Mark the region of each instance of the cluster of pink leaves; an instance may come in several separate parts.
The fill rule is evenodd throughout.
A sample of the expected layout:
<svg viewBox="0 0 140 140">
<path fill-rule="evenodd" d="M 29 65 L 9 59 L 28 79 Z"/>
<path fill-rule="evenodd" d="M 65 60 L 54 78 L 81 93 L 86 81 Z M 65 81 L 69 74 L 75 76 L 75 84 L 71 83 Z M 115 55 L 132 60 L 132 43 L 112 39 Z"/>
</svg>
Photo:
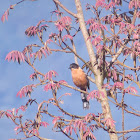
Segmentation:
<svg viewBox="0 0 140 140">
<path fill-rule="evenodd" d="M 27 94 L 27 95 L 31 93 L 33 91 L 33 87 L 35 87 L 35 85 L 31 84 L 33 85 L 28 85 L 21 88 L 19 92 L 18 91 L 17 96 L 20 96 L 20 98 L 25 97 L 25 94 Z"/>
<path fill-rule="evenodd" d="M 102 40 L 103 39 L 99 36 L 95 37 L 93 36 L 89 38 L 91 40 L 92 44 L 92 45 L 96 47 L 97 53 L 101 53 L 102 49 L 103 49 L 103 45 L 100 44 L 100 43 Z"/>
<path fill-rule="evenodd" d="M 5 19 L 8 20 L 9 10 L 14 8 L 15 5 L 10 5 L 10 6 L 4 13 L 1 18 L 1 21 L 4 22 L 5 22 Z"/>
<path fill-rule="evenodd" d="M 105 8 L 107 10 L 111 9 L 110 8 L 115 6 L 115 3 L 117 4 L 117 0 L 115 0 L 115 2 L 114 2 L 111 0 L 112 1 L 108 4 L 107 5 L 105 0 L 97 0 L 95 6 L 95 7 L 99 8 L 97 7 Z"/>
<path fill-rule="evenodd" d="M 93 125 L 88 126 L 86 122 L 88 122 L 94 118 L 95 116 L 96 118 L 95 114 L 91 113 L 90 113 L 86 115 L 84 119 L 77 119 L 71 120 L 71 121 L 68 126 L 65 127 L 63 131 L 68 134 L 72 135 L 73 132 L 73 130 L 76 135 L 77 133 L 77 129 L 78 131 L 80 130 L 84 133 L 85 133 L 83 137 L 83 140 L 85 140 L 87 136 L 91 137 L 91 138 L 96 140 L 95 136 L 93 135 L 93 131 L 97 128 Z M 62 117 L 58 116 L 60 117 L 56 117 L 53 119 L 53 123 L 54 125 L 60 120 L 61 120 Z"/>
<path fill-rule="evenodd" d="M 55 23 L 55 24 L 59 31 L 63 31 L 63 29 L 69 27 L 71 23 L 72 19 L 70 17 L 66 16 L 64 17 L 63 17 Z"/>
<path fill-rule="evenodd" d="M 58 74 L 56 71 L 52 70 L 48 72 L 47 72 L 44 77 L 44 80 L 52 80 L 53 75 L 55 78 Z"/>
<path fill-rule="evenodd" d="M 69 38 L 71 40 L 74 38 L 70 35 L 64 35 L 63 38 L 63 40 L 67 40 Z"/>
<path fill-rule="evenodd" d="M 13 116 L 18 114 L 19 110 L 26 111 L 26 106 L 22 106 L 24 105 L 21 106 L 17 109 L 13 108 L 12 110 L 2 111 L 0 111 L 0 118 L 6 116 L 8 118 L 13 118 L 15 117 Z M 19 116 L 15 116 L 17 117 Z M 21 115 L 20 114 L 20 116 L 21 116 Z"/>
<path fill-rule="evenodd" d="M 20 52 L 16 50 L 14 50 L 8 53 L 5 59 L 6 60 L 11 61 L 11 60 L 19 62 L 18 63 L 27 61 L 27 58 L 26 53 L 28 52 L 30 54 L 30 58 L 37 58 L 38 56 L 39 60 L 41 60 L 43 55 L 44 55 L 45 59 L 46 58 L 48 53 L 48 56 L 51 52 L 50 49 L 46 46 L 40 48 L 36 53 L 32 53 L 32 46 L 30 45 L 26 47 L 25 48 L 22 52 Z"/>
<path fill-rule="evenodd" d="M 90 92 L 87 97 L 87 101 L 88 100 L 96 98 L 94 99 L 100 99 L 101 95 L 103 98 L 105 97 L 104 92 L 98 90 L 94 90 Z"/>
<path fill-rule="evenodd" d="M 12 51 L 8 53 L 5 59 L 6 60 L 11 61 L 11 60 L 15 61 L 15 60 L 20 63 L 20 61 L 21 61 L 25 62 L 26 58 L 26 56 L 21 52 L 14 50 L 16 51 Z"/>
<path fill-rule="evenodd" d="M 94 31 L 100 31 L 106 29 L 104 30 L 108 30 L 106 26 L 98 23 L 93 19 L 88 19 L 88 21 L 86 21 L 86 25 L 90 25 L 89 26 L 90 31 L 96 32 Z"/>
<path fill-rule="evenodd" d="M 138 92 L 135 87 L 129 86 L 126 88 L 124 88 L 124 84 L 121 82 L 116 82 L 112 85 L 106 84 L 104 84 L 104 87 L 108 89 L 113 91 L 119 89 L 121 91 L 123 91 L 123 93 L 129 93 L 127 94 L 134 93 L 134 94 L 138 93 Z"/>
<path fill-rule="evenodd" d="M 67 82 L 63 80 L 59 80 L 61 81 L 55 82 L 51 81 L 51 83 L 47 83 L 49 84 L 45 85 L 44 89 L 47 93 L 48 90 L 53 90 L 61 88 L 60 85 L 63 84 L 67 84 Z"/>
<path fill-rule="evenodd" d="M 43 24 L 42 26 L 41 23 L 46 22 L 45 20 L 41 20 L 41 21 L 39 21 L 39 23 L 36 26 L 32 26 L 27 29 L 26 29 L 25 33 L 27 36 L 35 36 L 37 33 L 42 33 L 44 29 L 46 31 L 46 28 L 49 26 L 47 24 Z M 41 25 L 41 26 L 40 25 Z"/>
<path fill-rule="evenodd" d="M 88 113 L 85 117 L 84 119 L 74 119 L 70 121 L 68 126 L 65 127 L 63 131 L 66 133 L 70 135 L 72 135 L 73 131 L 76 135 L 77 133 L 77 129 L 78 131 L 80 130 L 84 133 L 83 138 L 83 140 L 84 140 L 88 137 L 86 136 L 93 138 L 91 139 L 95 139 L 96 140 L 95 136 L 93 134 L 94 130 L 96 130 L 98 128 L 96 124 L 94 124 L 88 125 L 88 122 L 90 122 L 97 116 L 93 113 Z M 99 114 L 98 118 L 99 117 L 99 121 L 105 124 L 103 125 L 106 126 L 108 128 L 114 128 L 115 125 L 115 121 L 110 118 L 105 119 L 101 120 L 100 119 L 101 118 Z M 58 116 L 60 117 L 55 117 L 53 120 L 53 124 L 55 125 L 58 121 L 62 119 L 62 117 Z"/>
<path fill-rule="evenodd" d="M 37 58 L 37 56 L 39 60 L 41 60 L 43 55 L 44 55 L 45 59 L 47 57 L 46 53 L 49 55 L 51 51 L 50 50 L 48 47 L 44 46 L 45 47 L 41 47 L 36 53 L 32 53 L 30 54 L 30 58 Z"/>
<path fill-rule="evenodd" d="M 27 132 L 27 126 L 30 125 L 28 124 L 32 122 L 26 122 L 24 123 L 26 124 L 21 127 L 20 125 L 15 128 L 14 130 L 15 130 L 17 134 L 25 128 Z M 39 136 L 39 131 L 37 129 L 33 128 L 29 129 L 31 130 L 28 129 L 28 135 L 32 134 L 35 135 Z M 40 122 L 38 125 L 40 126 L 47 127 L 49 124 L 46 122 Z"/>
<path fill-rule="evenodd" d="M 111 129 L 114 128 L 115 124 L 115 122 L 112 118 L 109 118 L 102 120 L 105 124 L 106 127 L 107 125 L 108 129 L 110 126 Z"/>
<path fill-rule="evenodd" d="M 133 7 L 137 9 L 138 8 L 140 8 L 140 1 L 138 0 L 131 0 L 129 3 L 129 9 L 132 9 Z"/>
</svg>

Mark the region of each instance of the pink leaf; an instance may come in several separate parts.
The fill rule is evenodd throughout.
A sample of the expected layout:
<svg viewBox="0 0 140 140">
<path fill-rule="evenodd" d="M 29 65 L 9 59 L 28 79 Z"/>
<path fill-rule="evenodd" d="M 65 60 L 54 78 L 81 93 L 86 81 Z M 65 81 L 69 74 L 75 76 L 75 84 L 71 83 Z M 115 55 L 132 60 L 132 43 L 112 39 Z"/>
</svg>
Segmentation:
<svg viewBox="0 0 140 140">
<path fill-rule="evenodd" d="M 39 125 L 42 126 L 47 127 L 49 124 L 46 122 L 40 122 Z"/>
<path fill-rule="evenodd" d="M 30 94 L 31 93 L 33 89 L 31 88 L 35 87 L 33 84 L 32 85 L 28 85 L 23 87 L 17 94 L 16 96 L 20 96 L 20 98 L 25 97 L 25 93 L 28 94 L 29 93 Z"/>
<path fill-rule="evenodd" d="M 96 99 L 100 98 L 100 96 L 99 91 L 95 90 L 94 90 L 90 92 L 87 97 L 87 100 L 96 98 Z"/>
<path fill-rule="evenodd" d="M 10 51 L 12 52 L 8 53 L 5 59 L 6 60 L 10 61 L 11 60 L 15 61 L 15 60 L 20 63 L 20 61 L 26 62 L 25 61 L 25 57 L 23 53 L 18 51 Z"/>
<path fill-rule="evenodd" d="M 129 87 L 125 89 L 124 88 L 124 93 L 126 93 L 130 94 L 130 92 L 134 93 L 135 94 L 139 93 L 138 92 L 135 87 Z"/>
<path fill-rule="evenodd" d="M 59 120 L 62 118 L 60 117 L 54 117 L 53 121 L 51 122 L 54 124 Z"/>
<path fill-rule="evenodd" d="M 68 83 L 64 80 L 61 80 L 57 83 L 62 84 L 66 84 Z"/>
<path fill-rule="evenodd" d="M 108 118 L 103 120 L 104 123 L 105 121 L 105 126 L 112 128 L 114 128 L 115 124 L 115 121 L 111 118 L 110 117 Z"/>
<path fill-rule="evenodd" d="M 68 26 L 70 26 L 72 19 L 70 17 L 66 16 L 64 17 L 63 17 L 57 22 L 55 24 L 59 31 L 61 31 Z"/>
<path fill-rule="evenodd" d="M 67 96 L 71 96 L 73 94 L 71 93 L 66 93 L 63 95 Z"/>
<path fill-rule="evenodd" d="M 52 89 L 52 84 L 48 83 L 49 84 L 45 85 L 44 89 L 47 93 L 47 91 Z"/>
<path fill-rule="evenodd" d="M 14 131 L 15 130 L 16 131 L 20 128 L 22 127 L 19 126 L 15 127 Z"/>
<path fill-rule="evenodd" d="M 37 129 L 33 129 L 33 133 L 39 135 L 39 131 Z"/>
<path fill-rule="evenodd" d="M 8 21 L 9 9 L 10 11 L 9 7 L 4 13 L 1 18 L 1 20 L 4 24 L 6 18 L 7 22 Z"/>
<path fill-rule="evenodd" d="M 33 80 L 36 78 L 37 80 L 37 75 L 38 74 L 34 73 L 30 75 L 30 79 Z"/>
<path fill-rule="evenodd" d="M 64 35 L 63 38 L 63 40 L 67 39 L 66 40 L 69 38 L 71 40 L 74 38 L 70 35 Z"/>
<path fill-rule="evenodd" d="M 44 79 L 47 80 L 51 80 L 53 75 L 55 77 L 57 77 L 55 76 L 59 74 L 55 71 L 53 70 L 52 70 L 50 71 L 49 72 L 45 74 Z"/>
<path fill-rule="evenodd" d="M 115 82 L 113 86 L 114 89 L 118 89 L 122 90 L 124 88 L 124 84 L 120 82 Z"/>
</svg>

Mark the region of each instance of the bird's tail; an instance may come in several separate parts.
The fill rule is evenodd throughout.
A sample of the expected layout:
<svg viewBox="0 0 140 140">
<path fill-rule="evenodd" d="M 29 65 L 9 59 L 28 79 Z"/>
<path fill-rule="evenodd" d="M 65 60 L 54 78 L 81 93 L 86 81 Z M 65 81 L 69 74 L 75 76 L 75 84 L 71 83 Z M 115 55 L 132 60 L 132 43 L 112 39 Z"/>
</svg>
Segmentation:
<svg viewBox="0 0 140 140">
<path fill-rule="evenodd" d="M 87 99 L 87 94 L 81 92 L 81 97 L 83 104 L 83 109 L 89 109 L 89 101 Z"/>
</svg>

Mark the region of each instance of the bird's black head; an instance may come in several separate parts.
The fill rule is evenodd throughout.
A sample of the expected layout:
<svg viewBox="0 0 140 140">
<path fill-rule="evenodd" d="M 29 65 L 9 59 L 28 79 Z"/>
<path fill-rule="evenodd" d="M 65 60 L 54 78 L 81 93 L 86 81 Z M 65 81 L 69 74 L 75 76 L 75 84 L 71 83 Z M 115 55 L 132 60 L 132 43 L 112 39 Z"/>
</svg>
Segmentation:
<svg viewBox="0 0 140 140">
<path fill-rule="evenodd" d="M 74 63 L 70 64 L 69 70 L 70 69 L 74 68 L 72 69 L 78 69 L 79 67 L 80 66 L 75 63 Z"/>
</svg>

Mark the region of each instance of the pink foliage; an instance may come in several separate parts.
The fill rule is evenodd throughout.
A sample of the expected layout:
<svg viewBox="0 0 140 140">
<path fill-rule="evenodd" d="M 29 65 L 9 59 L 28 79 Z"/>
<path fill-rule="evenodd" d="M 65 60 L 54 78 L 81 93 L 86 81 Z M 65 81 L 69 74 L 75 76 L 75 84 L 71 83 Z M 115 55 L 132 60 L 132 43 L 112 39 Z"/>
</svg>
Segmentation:
<svg viewBox="0 0 140 140">
<path fill-rule="evenodd" d="M 25 34 L 28 36 L 33 36 L 37 34 L 38 31 L 39 33 L 39 29 L 37 27 L 33 26 L 29 27 L 25 32 Z"/>
<path fill-rule="evenodd" d="M 77 128 L 84 131 L 85 133 L 86 129 L 86 122 L 85 124 L 84 120 L 83 120 L 78 119 L 74 121 L 73 124 L 74 128 Z"/>
<path fill-rule="evenodd" d="M 101 44 L 99 43 L 103 40 L 102 39 L 99 35 L 98 37 L 94 38 L 92 42 L 92 45 L 97 46 L 95 45 Z"/>
<path fill-rule="evenodd" d="M 105 126 L 112 128 L 110 129 L 114 128 L 115 124 L 115 121 L 111 118 L 106 118 L 108 119 L 104 119 L 103 122 L 105 122 Z"/>
<path fill-rule="evenodd" d="M 67 40 L 69 38 L 71 40 L 74 38 L 70 35 L 65 35 L 64 37 L 63 35 L 63 40 Z"/>
<path fill-rule="evenodd" d="M 65 128 L 63 131 L 68 134 L 72 135 L 72 133 L 73 127 L 70 125 L 66 127 Z"/>
<path fill-rule="evenodd" d="M 64 13 L 57 10 L 54 11 L 52 11 L 52 14 L 54 14 L 54 13 L 58 16 L 60 16 Z"/>
<path fill-rule="evenodd" d="M 138 8 L 140 8 L 140 1 L 138 0 L 131 0 L 129 3 L 129 9 L 132 9 L 133 7 L 137 9 Z"/>
<path fill-rule="evenodd" d="M 6 60 L 11 61 L 11 60 L 15 61 L 15 60 L 20 63 L 20 61 L 26 62 L 25 61 L 25 56 L 22 52 L 16 51 L 10 51 L 12 52 L 8 53 L 5 59 Z"/>
<path fill-rule="evenodd" d="M 59 115 L 58 117 L 54 117 L 53 121 L 51 122 L 54 124 L 56 124 L 57 121 L 61 119 L 61 117 Z"/>
<path fill-rule="evenodd" d="M 135 94 L 139 93 L 138 92 L 135 87 L 126 87 L 128 88 L 124 89 L 124 93 L 126 93 L 130 94 L 131 92 Z"/>
<path fill-rule="evenodd" d="M 59 21 L 55 23 L 55 24 L 59 31 L 63 31 L 63 29 L 69 26 L 70 26 L 72 19 L 70 17 L 66 16 L 64 17 L 63 17 L 59 20 L 57 20 Z"/>
<path fill-rule="evenodd" d="M 66 84 L 68 83 L 64 80 L 61 80 L 57 83 L 62 84 Z"/>
<path fill-rule="evenodd" d="M 91 24 L 89 28 L 90 30 L 95 32 L 96 31 L 100 31 L 102 29 L 103 30 L 105 30 L 103 29 L 108 30 L 106 26 L 95 22 Z"/>
<path fill-rule="evenodd" d="M 112 88 L 114 89 L 118 89 L 122 90 L 124 88 L 124 84 L 120 82 L 115 82 Z"/>
<path fill-rule="evenodd" d="M 7 9 L 4 13 L 1 18 L 1 20 L 4 24 L 6 18 L 7 22 L 8 20 L 9 10 L 11 9 Z"/>
<path fill-rule="evenodd" d="M 17 96 L 20 96 L 20 98 L 25 97 L 25 94 L 29 94 L 34 90 L 32 88 L 36 86 L 32 84 L 33 85 L 29 85 L 25 86 L 21 89 L 20 90 L 17 94 Z"/>
<path fill-rule="evenodd" d="M 93 113 L 88 113 L 85 117 L 85 121 L 88 122 L 93 118 L 95 118 L 97 116 Z"/>
<path fill-rule="evenodd" d="M 116 0 L 115 1 L 115 2 L 112 1 L 108 4 L 106 4 L 105 0 L 97 0 L 95 6 L 95 7 L 99 8 L 98 7 L 106 8 L 104 9 L 108 10 L 113 7 L 115 6 L 115 4 Z M 117 2 L 116 4 L 118 4 Z"/>
<path fill-rule="evenodd" d="M 17 130 L 21 128 L 21 126 L 17 126 L 17 128 L 16 126 L 14 130 L 17 131 L 19 131 Z"/>
<path fill-rule="evenodd" d="M 16 110 L 16 114 L 18 114 L 18 111 L 21 110 L 25 112 L 27 107 L 22 105 L 22 106 L 17 109 Z"/>
<path fill-rule="evenodd" d="M 55 71 L 53 70 L 52 70 L 48 72 L 47 72 L 44 77 L 45 80 L 51 80 L 53 75 L 55 77 L 57 77 L 55 76 L 59 74 Z"/>
<path fill-rule="evenodd" d="M 49 124 L 46 122 L 40 122 L 39 125 L 42 126 L 47 127 Z"/>
<path fill-rule="evenodd" d="M 41 47 L 41 49 L 35 53 L 34 54 L 35 56 L 39 58 L 39 60 L 41 60 L 43 55 L 45 56 L 45 59 L 47 57 L 46 52 L 49 56 L 49 53 L 48 48 L 44 47 Z"/>
<path fill-rule="evenodd" d="M 47 83 L 49 84 L 45 85 L 44 89 L 47 93 L 47 91 L 52 89 L 53 90 L 60 88 L 61 88 L 60 85 L 61 84 L 67 84 L 67 82 L 63 80 L 58 81 L 60 82 L 54 83 L 52 80 L 51 83 Z"/>
<path fill-rule="evenodd" d="M 96 90 L 91 91 L 89 94 L 88 93 L 87 100 L 88 100 L 96 98 L 96 99 L 100 99 L 100 97 L 101 95 L 104 99 L 105 94 L 104 96 L 104 92 Z"/>
<path fill-rule="evenodd" d="M 40 20 L 36 26 L 30 26 L 30 27 L 26 29 L 25 34 L 28 36 L 34 36 L 38 33 L 42 33 L 44 29 L 46 32 L 46 27 L 48 27 L 48 25 L 46 24 L 44 24 L 40 26 L 40 24 L 43 22 L 47 22 L 45 20 L 41 20 L 41 22 Z"/>
<path fill-rule="evenodd" d="M 94 23 L 95 21 L 95 19 L 91 18 L 90 20 L 89 18 L 87 22 L 86 20 L 86 24 L 89 25 Z"/>
<path fill-rule="evenodd" d="M 38 130 L 33 128 L 32 133 L 38 135 L 39 137 L 39 131 Z"/>
<path fill-rule="evenodd" d="M 87 140 L 87 137 L 89 137 L 93 140 L 93 139 L 96 140 L 95 136 L 93 134 L 90 130 L 89 127 L 88 129 L 85 133 L 83 137 L 83 140 Z"/>
<path fill-rule="evenodd" d="M 30 79 L 32 80 L 37 79 L 37 75 L 38 74 L 34 73 L 30 75 Z"/>
</svg>

